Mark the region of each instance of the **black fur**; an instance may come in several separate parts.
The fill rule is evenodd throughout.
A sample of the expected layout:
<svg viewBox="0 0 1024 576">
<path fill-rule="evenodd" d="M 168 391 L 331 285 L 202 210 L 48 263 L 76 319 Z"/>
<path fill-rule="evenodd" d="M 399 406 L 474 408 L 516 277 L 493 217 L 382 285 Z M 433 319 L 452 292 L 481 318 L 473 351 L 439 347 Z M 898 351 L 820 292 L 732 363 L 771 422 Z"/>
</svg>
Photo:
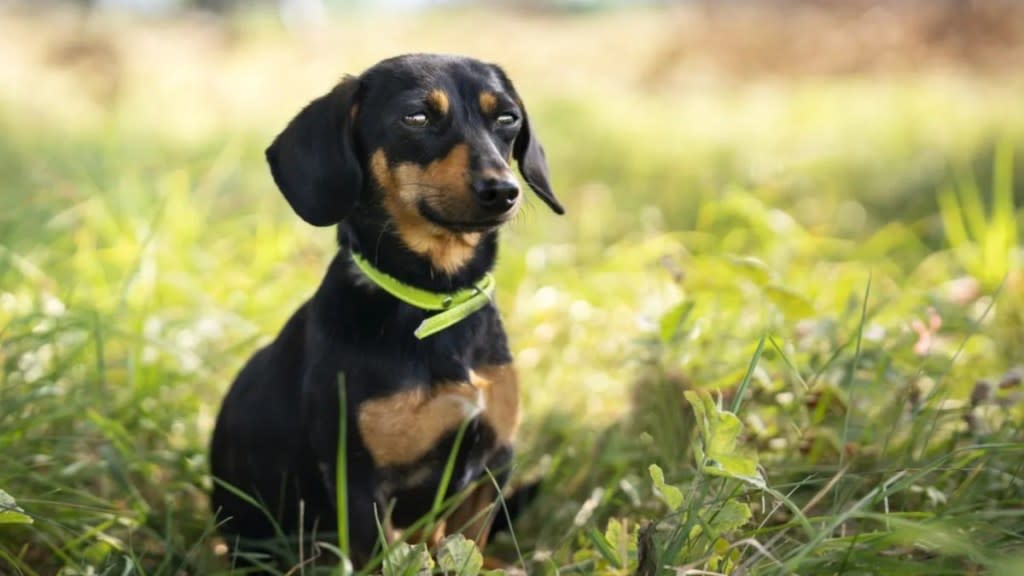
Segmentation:
<svg viewBox="0 0 1024 576">
<path fill-rule="evenodd" d="M 453 440 L 454 430 L 411 468 L 426 472 L 415 485 L 406 485 L 415 472 L 404 467 L 377 467 L 356 424 L 361 403 L 416 388 L 468 379 L 471 368 L 512 362 L 497 309 L 491 304 L 454 326 L 420 341 L 413 336 L 414 329 L 429 314 L 369 285 L 350 261 L 350 252 L 358 252 L 383 271 L 411 285 L 434 291 L 451 291 L 471 285 L 495 266 L 498 226 L 491 218 L 465 219 L 452 229 L 483 234 L 469 259 L 455 271 L 445 271 L 404 243 L 383 200 L 386 192 L 370 174 L 370 155 L 382 149 L 390 162 L 427 166 L 463 143 L 471 150 L 466 181 L 475 181 L 477 173 L 514 157 L 529 186 L 558 214 L 563 210 L 551 191 L 544 154 L 514 88 L 498 67 L 453 56 L 411 55 L 383 61 L 356 78 L 349 78 L 302 110 L 266 151 L 274 180 L 298 216 L 317 226 L 336 224 L 340 248 L 314 296 L 295 312 L 274 341 L 251 357 L 226 395 L 217 422 L 211 446 L 211 469 L 216 482 L 211 501 L 228 543 L 275 537 L 275 529 L 264 513 L 222 486 L 228 484 L 262 502 L 286 534 L 296 535 L 301 525 L 306 535 L 336 532 L 335 467 L 339 428 L 339 373 L 345 382 L 349 521 L 353 558 L 357 565 L 370 558 L 377 543 L 375 513 L 383 515 L 390 500 L 395 502 L 393 520 L 397 526 L 407 525 L 428 511 Z M 496 443 L 494 431 L 478 417 L 471 420 L 457 460 L 452 492 L 481 477 L 485 465 L 506 478 L 513 448 Z M 441 87 L 449 96 L 450 113 L 419 130 L 403 124 L 405 118 L 422 104 L 424 91 Z M 502 106 L 520 117 L 516 129 L 500 128 L 471 104 L 481 89 L 499 94 Z M 462 213 L 477 214 L 470 206 Z"/>
</svg>

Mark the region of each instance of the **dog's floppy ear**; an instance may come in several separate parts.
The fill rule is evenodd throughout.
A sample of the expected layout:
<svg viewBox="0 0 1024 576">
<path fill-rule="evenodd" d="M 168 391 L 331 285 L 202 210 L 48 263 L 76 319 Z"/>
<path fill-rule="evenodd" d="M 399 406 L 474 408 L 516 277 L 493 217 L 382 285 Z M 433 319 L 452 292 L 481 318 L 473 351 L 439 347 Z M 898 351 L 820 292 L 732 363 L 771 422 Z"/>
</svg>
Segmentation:
<svg viewBox="0 0 1024 576">
<path fill-rule="evenodd" d="M 557 214 L 564 214 L 565 210 L 553 193 L 549 181 L 549 173 L 545 154 L 542 146 L 536 136 L 532 131 L 525 107 L 520 103 L 520 108 L 523 115 L 521 128 L 513 145 L 513 155 L 518 163 L 520 172 L 533 191 Z"/>
<path fill-rule="evenodd" d="M 491 65 L 506 88 L 516 101 L 519 106 L 523 116 L 520 130 L 513 144 L 513 155 L 519 165 L 519 169 L 527 183 L 536 194 L 557 214 L 564 214 L 565 210 L 553 193 L 549 180 L 549 172 L 543 147 L 531 128 L 527 111 L 521 99 L 505 73 L 498 65 Z"/>
<path fill-rule="evenodd" d="M 363 172 L 354 147 L 354 127 L 360 81 L 353 77 L 346 77 L 332 91 L 308 104 L 286 127 L 265 151 L 274 181 L 296 213 L 305 221 L 316 226 L 326 226 L 338 223 L 346 217 L 359 199 L 363 182 Z"/>
</svg>

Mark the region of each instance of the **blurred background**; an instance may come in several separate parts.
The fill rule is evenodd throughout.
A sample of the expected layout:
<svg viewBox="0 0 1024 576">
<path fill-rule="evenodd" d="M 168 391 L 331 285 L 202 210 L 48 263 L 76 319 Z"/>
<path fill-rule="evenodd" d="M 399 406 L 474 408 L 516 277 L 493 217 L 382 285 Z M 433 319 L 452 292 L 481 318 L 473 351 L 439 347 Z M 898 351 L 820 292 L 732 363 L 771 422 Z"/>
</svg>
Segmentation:
<svg viewBox="0 0 1024 576">
<path fill-rule="evenodd" d="M 261 151 L 305 103 L 385 57 L 407 52 L 454 52 L 502 64 L 517 85 L 548 154 L 556 191 L 569 212 L 560 219 L 535 202 L 503 236 L 498 295 L 525 386 L 520 478 L 544 478 L 545 518 L 525 518 L 520 543 L 546 567 L 603 562 L 586 527 L 657 517 L 660 504 L 647 476 L 647 464 L 658 463 L 672 483 L 693 485 L 691 413 L 682 390 L 713 390 L 730 403 L 741 386 L 743 443 L 758 452 L 770 483 L 804 503 L 840 469 L 858 477 L 828 486 L 834 512 L 870 491 L 882 470 L 917 467 L 964 444 L 1021 442 L 1020 365 L 1024 348 L 1024 282 L 1019 234 L 1024 182 L 1024 2 L 1009 0 L 487 1 L 8 0 L 0 6 L 0 486 L 35 523 L 0 529 L 0 573 L 83 574 L 122 564 L 149 573 L 209 573 L 220 565 L 206 505 L 206 444 L 220 399 L 240 365 L 313 292 L 334 250 L 333 233 L 304 226 L 278 196 Z M 1020 553 L 1021 533 L 984 512 L 1021 499 L 1020 472 L 998 453 L 984 453 L 962 469 L 990 464 L 993 473 L 936 472 L 885 505 L 917 513 L 923 523 L 955 507 L 973 527 L 969 548 L 950 547 L 926 558 L 898 551 L 884 558 L 928 562 L 960 573 Z M 779 558 L 800 558 L 809 574 L 846 552 L 813 541 L 774 541 Z M 760 526 L 789 522 L 783 510 L 750 502 Z M 715 538 L 678 561 L 709 569 Z M 871 562 L 897 543 L 865 540 Z M 732 567 L 757 568 L 748 548 Z"/>
</svg>

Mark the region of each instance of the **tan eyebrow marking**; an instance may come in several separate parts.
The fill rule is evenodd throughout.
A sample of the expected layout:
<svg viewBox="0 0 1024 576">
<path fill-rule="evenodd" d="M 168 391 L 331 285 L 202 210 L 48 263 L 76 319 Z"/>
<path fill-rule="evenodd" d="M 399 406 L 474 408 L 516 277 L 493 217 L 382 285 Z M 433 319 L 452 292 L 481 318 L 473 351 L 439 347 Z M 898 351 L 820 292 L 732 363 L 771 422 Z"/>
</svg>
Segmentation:
<svg viewBox="0 0 1024 576">
<path fill-rule="evenodd" d="M 442 114 L 447 114 L 449 109 L 449 100 L 447 95 L 442 89 L 435 89 L 428 93 L 426 99 L 427 103 L 433 107 Z"/>
<path fill-rule="evenodd" d="M 497 96 L 492 92 L 484 91 L 480 93 L 478 98 L 481 110 L 486 114 L 492 114 L 495 110 L 497 106 Z"/>
</svg>

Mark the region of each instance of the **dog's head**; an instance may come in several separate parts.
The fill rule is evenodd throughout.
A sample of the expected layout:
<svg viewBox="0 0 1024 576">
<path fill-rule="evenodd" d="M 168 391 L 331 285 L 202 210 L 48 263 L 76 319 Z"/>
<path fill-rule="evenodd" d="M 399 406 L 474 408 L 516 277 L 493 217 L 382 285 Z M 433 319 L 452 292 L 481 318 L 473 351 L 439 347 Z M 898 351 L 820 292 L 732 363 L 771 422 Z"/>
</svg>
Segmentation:
<svg viewBox="0 0 1024 576">
<path fill-rule="evenodd" d="M 415 253 L 427 254 L 439 243 L 473 246 L 482 234 L 492 231 L 515 216 L 523 199 L 509 164 L 514 157 L 527 184 L 556 214 L 564 211 L 551 189 L 543 147 L 531 129 L 526 109 L 507 76 L 497 66 L 466 58 L 435 55 L 406 55 L 383 61 L 356 77 L 349 77 L 300 112 L 265 152 L 275 181 L 297 214 L 312 225 L 325 226 L 343 221 L 360 203 L 384 210 L 402 242 Z"/>
</svg>

